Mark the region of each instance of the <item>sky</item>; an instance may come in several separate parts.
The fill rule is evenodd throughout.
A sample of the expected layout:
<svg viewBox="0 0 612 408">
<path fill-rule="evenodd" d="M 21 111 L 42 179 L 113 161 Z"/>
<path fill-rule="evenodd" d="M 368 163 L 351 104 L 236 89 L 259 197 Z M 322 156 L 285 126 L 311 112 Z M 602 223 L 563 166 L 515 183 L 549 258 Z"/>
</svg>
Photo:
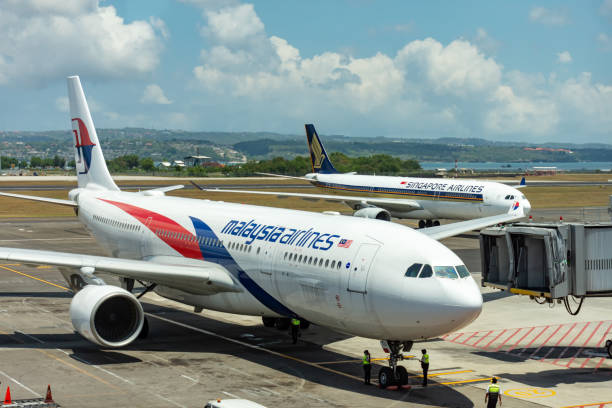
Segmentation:
<svg viewBox="0 0 612 408">
<path fill-rule="evenodd" d="M 304 123 L 314 123 L 321 134 L 415 138 L 455 137 L 528 142 L 612 142 L 612 0 L 558 1 L 481 1 L 265 0 L 150 0 L 146 1 L 110 0 L 0 0 L 0 130 L 54 130 L 70 128 L 65 76 L 80 75 L 97 128 L 136 127 L 206 131 L 267 131 L 301 135 Z"/>
</svg>

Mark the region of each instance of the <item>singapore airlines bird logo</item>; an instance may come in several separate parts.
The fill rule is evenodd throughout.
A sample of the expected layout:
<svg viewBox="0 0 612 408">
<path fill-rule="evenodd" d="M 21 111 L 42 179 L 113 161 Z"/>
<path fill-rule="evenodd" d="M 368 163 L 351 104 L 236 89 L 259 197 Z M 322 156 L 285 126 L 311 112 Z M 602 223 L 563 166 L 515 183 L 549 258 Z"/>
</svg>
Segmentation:
<svg viewBox="0 0 612 408">
<path fill-rule="evenodd" d="M 73 131 L 75 138 L 75 147 L 77 150 L 77 166 L 82 164 L 83 170 L 82 172 L 79 166 L 79 174 L 87 174 L 90 168 L 92 155 L 92 150 L 95 145 L 91 140 L 86 126 L 80 118 L 72 118 Z"/>
<path fill-rule="evenodd" d="M 313 165 L 315 169 L 320 169 L 325 156 L 323 153 L 323 150 L 316 133 L 313 136 L 311 143 L 311 152 L 313 156 Z"/>
</svg>

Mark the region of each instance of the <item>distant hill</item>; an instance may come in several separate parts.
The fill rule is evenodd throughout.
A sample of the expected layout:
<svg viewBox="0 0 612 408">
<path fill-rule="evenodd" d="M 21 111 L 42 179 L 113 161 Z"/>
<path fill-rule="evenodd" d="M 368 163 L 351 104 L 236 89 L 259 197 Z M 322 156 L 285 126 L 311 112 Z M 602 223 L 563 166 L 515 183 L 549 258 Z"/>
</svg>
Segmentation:
<svg viewBox="0 0 612 408">
<path fill-rule="evenodd" d="M 337 152 L 352 156 L 367 156 L 375 154 L 387 154 L 405 159 L 416 159 L 420 161 L 457 161 L 525 162 L 612 161 L 612 144 L 568 144 L 554 142 L 537 144 L 501 141 L 491 141 L 479 138 L 461 138 L 443 137 L 436 139 L 407 139 L 380 137 L 358 138 L 341 135 L 321 135 L 328 153 Z M 306 155 L 308 151 L 304 135 L 281 134 L 272 132 L 221 132 L 209 131 L 193 132 L 178 130 L 161 130 L 138 128 L 98 129 L 98 134 L 104 147 L 105 156 L 109 159 L 128 154 L 136 154 L 141 157 L 151 157 L 154 161 L 178 159 L 198 153 L 222 162 L 269 159 L 275 157 L 291 158 Z M 72 156 L 71 144 L 72 136 L 69 131 L 15 132 L 0 132 L 0 155 L 28 159 L 33 156 L 50 157 L 57 155 L 68 158 Z M 570 149 L 572 153 L 555 151 L 524 149 L 537 147 Z"/>
</svg>

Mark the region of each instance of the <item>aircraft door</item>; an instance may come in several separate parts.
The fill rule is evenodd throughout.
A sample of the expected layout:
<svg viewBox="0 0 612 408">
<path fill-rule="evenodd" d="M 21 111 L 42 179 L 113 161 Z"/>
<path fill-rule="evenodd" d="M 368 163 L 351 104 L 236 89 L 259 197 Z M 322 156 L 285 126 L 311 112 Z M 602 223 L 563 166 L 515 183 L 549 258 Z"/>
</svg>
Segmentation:
<svg viewBox="0 0 612 408">
<path fill-rule="evenodd" d="M 152 217 L 148 217 L 143 224 L 145 224 L 141 228 L 141 235 L 140 239 L 141 247 L 141 257 L 143 258 L 148 256 L 153 255 L 152 246 L 153 244 L 151 240 L 149 227 L 152 222 Z"/>
<path fill-rule="evenodd" d="M 347 290 L 353 292 L 366 293 L 366 287 L 368 274 L 372 263 L 380 245 L 374 244 L 362 244 L 359 249 L 350 267 L 348 281 L 348 286 Z"/>
</svg>

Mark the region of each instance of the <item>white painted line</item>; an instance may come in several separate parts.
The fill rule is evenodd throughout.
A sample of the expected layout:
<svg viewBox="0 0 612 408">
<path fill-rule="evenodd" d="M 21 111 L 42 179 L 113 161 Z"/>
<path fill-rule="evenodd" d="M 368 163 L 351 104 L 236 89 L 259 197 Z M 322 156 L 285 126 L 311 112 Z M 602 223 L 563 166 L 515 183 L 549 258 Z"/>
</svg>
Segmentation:
<svg viewBox="0 0 612 408">
<path fill-rule="evenodd" d="M 261 387 L 261 389 L 265 390 L 270 393 L 274 394 L 278 396 L 282 395 L 281 394 L 277 392 L 265 387 Z"/>
<path fill-rule="evenodd" d="M 68 238 L 43 238 L 21 239 L 8 239 L 0 240 L 0 242 L 19 242 L 40 241 L 64 241 L 85 240 L 94 240 L 94 238 L 90 237 L 91 238 L 78 237 L 72 238 L 66 237 Z"/>
<path fill-rule="evenodd" d="M 31 389 L 10 376 L 2 371 L 0 371 L 0 374 L 10 379 L 11 381 L 20 386 L 31 393 L 37 397 L 41 398 L 43 396 L 35 392 Z"/>
<path fill-rule="evenodd" d="M 198 383 L 198 380 L 195 379 L 186 375 L 182 374 L 181 373 L 181 377 L 185 378 L 192 381 L 192 382 L 197 383 Z"/>
<path fill-rule="evenodd" d="M 187 407 L 180 404 L 176 402 L 162 396 L 158 394 L 154 394 L 154 395 L 163 400 L 170 403 L 175 406 L 182 408 L 187 408 Z"/>
<path fill-rule="evenodd" d="M 134 384 L 133 382 L 118 375 L 97 365 L 91 363 L 86 360 L 83 359 L 72 353 L 71 357 L 82 363 L 95 368 L 122 381 L 127 383 L 131 385 L 135 385 Z"/>
<path fill-rule="evenodd" d="M 222 393 L 229 396 L 233 398 L 240 399 L 240 397 L 231 393 L 224 391 L 222 391 Z"/>
</svg>

